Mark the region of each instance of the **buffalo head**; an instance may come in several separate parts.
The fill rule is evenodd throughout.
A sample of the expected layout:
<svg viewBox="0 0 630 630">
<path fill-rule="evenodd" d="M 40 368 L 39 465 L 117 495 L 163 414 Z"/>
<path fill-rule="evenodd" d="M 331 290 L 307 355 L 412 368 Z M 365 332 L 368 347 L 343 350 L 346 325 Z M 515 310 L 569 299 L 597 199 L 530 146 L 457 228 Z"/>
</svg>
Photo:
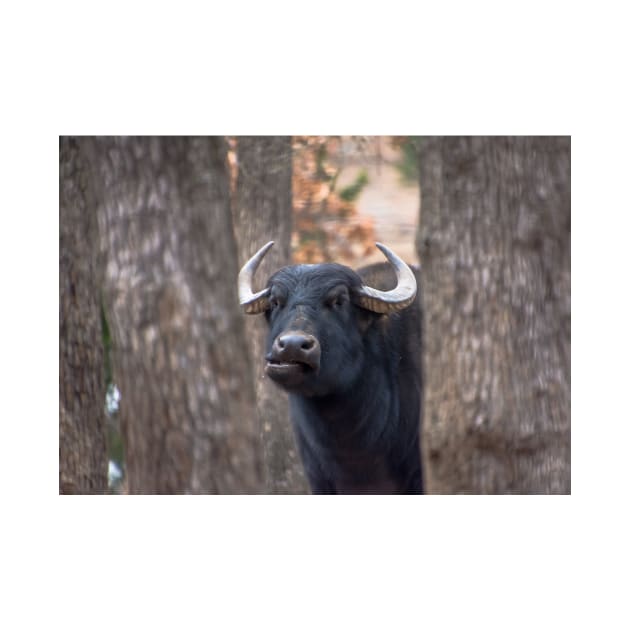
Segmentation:
<svg viewBox="0 0 630 630">
<path fill-rule="evenodd" d="M 415 276 L 411 270 L 396 254 L 380 243 L 376 243 L 396 272 L 397 284 L 392 290 L 384 291 L 366 285 L 354 270 L 338 264 L 295 265 L 282 268 L 270 277 L 265 288 L 257 292 L 252 289 L 253 276 L 265 254 L 273 246 L 273 240 L 260 249 L 242 268 L 239 275 L 239 298 L 244 311 L 249 314 L 264 313 L 269 325 L 266 358 L 266 373 L 278 384 L 290 392 L 307 396 L 320 396 L 349 390 L 361 372 L 365 354 L 374 355 L 375 347 L 366 353 L 365 343 L 378 343 L 365 334 L 376 319 L 406 309 L 414 300 L 417 289 Z"/>
</svg>

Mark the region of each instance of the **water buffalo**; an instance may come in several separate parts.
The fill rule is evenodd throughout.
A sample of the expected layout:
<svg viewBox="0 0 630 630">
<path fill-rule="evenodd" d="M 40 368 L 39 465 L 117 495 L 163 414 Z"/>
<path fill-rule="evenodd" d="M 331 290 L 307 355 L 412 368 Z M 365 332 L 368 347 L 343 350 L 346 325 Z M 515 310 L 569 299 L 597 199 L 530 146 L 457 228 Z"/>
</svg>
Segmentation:
<svg viewBox="0 0 630 630">
<path fill-rule="evenodd" d="M 265 373 L 289 394 L 291 420 L 303 465 L 313 493 L 423 493 L 423 481 L 420 450 L 420 426 L 422 381 L 421 358 L 421 312 L 414 272 L 395 254 L 381 243 L 377 245 L 389 262 L 368 266 L 356 271 L 339 264 L 294 265 L 282 268 L 270 277 L 265 288 L 254 293 L 252 287 L 253 275 L 272 244 L 273 240 L 260 249 L 242 268 L 239 275 L 239 294 L 241 305 L 247 314 L 264 314 L 269 326 Z"/>
</svg>

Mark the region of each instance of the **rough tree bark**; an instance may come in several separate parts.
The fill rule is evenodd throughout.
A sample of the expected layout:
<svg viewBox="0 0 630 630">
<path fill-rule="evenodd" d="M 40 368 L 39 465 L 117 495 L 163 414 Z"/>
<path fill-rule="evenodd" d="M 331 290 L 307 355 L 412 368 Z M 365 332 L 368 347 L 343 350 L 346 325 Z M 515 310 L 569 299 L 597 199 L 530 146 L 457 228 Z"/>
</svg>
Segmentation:
<svg viewBox="0 0 630 630">
<path fill-rule="evenodd" d="M 231 215 L 225 141 L 221 138 L 169 138 L 101 138 L 90 141 L 95 176 L 101 184 L 99 211 L 106 257 L 105 298 L 113 342 L 113 374 L 121 393 L 120 409 L 129 492 L 135 493 L 254 493 L 262 490 L 254 388 L 236 290 L 237 260 Z"/>
<path fill-rule="evenodd" d="M 263 261 L 256 275 L 260 287 L 275 270 L 292 262 L 290 254 L 292 222 L 292 154 L 290 137 L 238 137 L 237 142 L 238 172 L 234 203 L 234 210 L 240 265 L 244 263 L 266 242 L 274 239 L 275 245 Z M 267 328 L 263 317 L 245 316 L 256 384 L 258 414 L 263 446 L 266 491 L 270 493 L 300 493 L 308 491 L 288 418 L 288 402 L 286 394 L 265 377 L 263 369 Z"/>
<path fill-rule="evenodd" d="M 420 140 L 421 230 L 417 247 L 423 267 L 426 320 L 426 361 L 425 452 L 428 491 L 436 493 L 570 493 L 570 138 L 469 138 L 426 138 Z"/>
<path fill-rule="evenodd" d="M 60 142 L 60 184 L 59 309 L 60 421 L 59 444 L 59 493 L 102 493 L 107 491 L 107 466 L 104 363 L 101 325 L 97 220 L 89 180 L 87 165 L 76 138 L 61 137 Z"/>
</svg>

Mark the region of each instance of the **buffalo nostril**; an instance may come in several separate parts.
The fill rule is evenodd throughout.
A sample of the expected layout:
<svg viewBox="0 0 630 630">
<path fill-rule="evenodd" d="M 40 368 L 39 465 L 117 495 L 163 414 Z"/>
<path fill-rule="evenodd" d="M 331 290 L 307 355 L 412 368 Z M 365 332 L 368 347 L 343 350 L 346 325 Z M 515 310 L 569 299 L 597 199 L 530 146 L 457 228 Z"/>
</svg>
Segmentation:
<svg viewBox="0 0 630 630">
<path fill-rule="evenodd" d="M 285 349 L 290 350 L 303 350 L 307 351 L 311 349 L 315 346 L 316 342 L 315 338 L 311 335 L 300 333 L 288 333 L 281 336 L 277 339 L 278 347 L 283 350 Z"/>
<path fill-rule="evenodd" d="M 283 361 L 303 363 L 312 366 L 315 370 L 318 367 L 321 353 L 318 340 L 313 335 L 298 331 L 286 331 L 275 339 L 272 350 L 272 356 L 279 361 Z"/>
</svg>

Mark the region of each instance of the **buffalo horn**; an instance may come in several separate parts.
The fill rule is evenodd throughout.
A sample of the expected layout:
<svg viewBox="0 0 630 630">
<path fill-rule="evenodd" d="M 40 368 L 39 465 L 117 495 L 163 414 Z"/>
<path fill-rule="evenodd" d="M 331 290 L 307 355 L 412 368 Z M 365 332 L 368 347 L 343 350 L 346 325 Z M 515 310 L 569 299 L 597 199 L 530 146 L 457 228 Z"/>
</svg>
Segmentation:
<svg viewBox="0 0 630 630">
<path fill-rule="evenodd" d="M 395 269 L 397 278 L 397 286 L 389 291 L 382 291 L 363 285 L 357 293 L 356 301 L 358 305 L 368 310 L 378 313 L 385 314 L 399 311 L 409 306 L 415 298 L 417 290 L 417 284 L 414 274 L 407 264 L 403 261 L 392 251 L 381 243 L 376 243 L 376 245 Z"/>
<path fill-rule="evenodd" d="M 257 314 L 265 311 L 268 308 L 270 288 L 267 288 L 253 294 L 252 285 L 253 277 L 257 269 L 267 252 L 273 245 L 275 241 L 270 241 L 256 252 L 245 264 L 240 271 L 238 278 L 239 297 L 240 303 L 246 314 Z"/>
</svg>

